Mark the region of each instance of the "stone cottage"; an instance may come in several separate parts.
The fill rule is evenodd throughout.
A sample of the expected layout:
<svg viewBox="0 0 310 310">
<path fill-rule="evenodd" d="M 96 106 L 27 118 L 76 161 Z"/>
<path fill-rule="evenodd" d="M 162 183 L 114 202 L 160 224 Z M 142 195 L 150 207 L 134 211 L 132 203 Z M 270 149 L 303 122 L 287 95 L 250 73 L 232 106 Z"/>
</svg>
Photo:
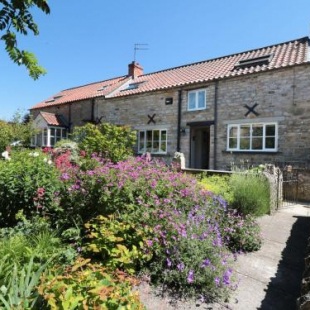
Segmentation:
<svg viewBox="0 0 310 310">
<path fill-rule="evenodd" d="M 42 131 L 33 139 L 36 146 L 51 146 L 72 131 L 75 126 L 81 126 L 88 122 L 96 123 L 107 122 L 119 125 L 130 125 L 137 133 L 136 154 L 148 152 L 170 161 L 176 151 L 184 153 L 187 167 L 209 169 L 226 169 L 237 163 L 259 164 L 264 163 L 296 163 L 307 166 L 310 158 L 310 137 L 308 131 L 310 127 L 310 90 L 309 37 L 299 39 L 226 56 L 146 74 L 140 64 L 135 62 L 129 63 L 127 75 L 64 90 L 33 106 L 30 110 L 34 118 L 34 125 Z"/>
</svg>

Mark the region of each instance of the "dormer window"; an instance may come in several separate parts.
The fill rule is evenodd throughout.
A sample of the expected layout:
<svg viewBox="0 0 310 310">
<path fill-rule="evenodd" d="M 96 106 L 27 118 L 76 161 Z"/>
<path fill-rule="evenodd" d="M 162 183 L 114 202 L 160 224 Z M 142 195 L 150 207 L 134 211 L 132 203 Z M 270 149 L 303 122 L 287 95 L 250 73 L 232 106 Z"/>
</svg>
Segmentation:
<svg viewBox="0 0 310 310">
<path fill-rule="evenodd" d="M 132 83 L 128 84 L 126 88 L 122 89 L 122 91 L 137 89 L 138 89 L 140 85 L 144 83 L 145 82 L 135 82 L 137 83 Z"/>
<path fill-rule="evenodd" d="M 64 96 L 62 95 L 58 95 L 54 96 L 54 97 L 50 99 L 45 101 L 45 103 L 51 103 Z"/>
<path fill-rule="evenodd" d="M 55 99 L 53 97 L 52 99 L 46 100 L 45 103 L 51 103 L 55 101 Z"/>
<path fill-rule="evenodd" d="M 235 64 L 234 69 L 245 68 L 247 68 L 260 65 L 265 65 L 269 64 L 272 58 L 273 54 L 268 54 L 266 55 L 252 58 L 244 59 L 241 60 Z"/>
<path fill-rule="evenodd" d="M 109 85 L 104 85 L 106 86 L 102 86 L 98 89 L 97 90 L 98 92 L 101 91 L 105 90 L 108 86 Z"/>
</svg>

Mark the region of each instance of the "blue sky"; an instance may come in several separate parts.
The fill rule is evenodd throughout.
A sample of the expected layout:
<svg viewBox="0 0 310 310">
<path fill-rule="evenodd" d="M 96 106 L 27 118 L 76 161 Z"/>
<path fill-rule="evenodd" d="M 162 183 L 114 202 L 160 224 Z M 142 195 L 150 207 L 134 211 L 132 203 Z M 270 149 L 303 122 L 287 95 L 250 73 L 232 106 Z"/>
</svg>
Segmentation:
<svg viewBox="0 0 310 310">
<path fill-rule="evenodd" d="M 194 62 L 205 60 L 304 37 L 310 35 L 310 0 L 152 0 L 115 0 L 111 1 L 97 0 L 50 0 L 51 15 L 46 15 L 38 11 L 33 12 L 41 34 L 35 37 L 31 35 L 19 39 L 19 47 L 35 53 L 41 65 L 46 68 L 47 74 L 34 82 L 27 74 L 26 69 L 17 66 L 10 61 L 4 50 L 4 45 L 0 42 L 0 119 L 9 120 L 16 111 L 26 112 L 30 107 L 63 89 L 103 80 L 127 74 L 128 64 L 134 59 L 134 43 L 148 44 L 149 49 L 137 51 L 136 59 L 143 67 L 145 73 L 153 72 Z"/>
</svg>

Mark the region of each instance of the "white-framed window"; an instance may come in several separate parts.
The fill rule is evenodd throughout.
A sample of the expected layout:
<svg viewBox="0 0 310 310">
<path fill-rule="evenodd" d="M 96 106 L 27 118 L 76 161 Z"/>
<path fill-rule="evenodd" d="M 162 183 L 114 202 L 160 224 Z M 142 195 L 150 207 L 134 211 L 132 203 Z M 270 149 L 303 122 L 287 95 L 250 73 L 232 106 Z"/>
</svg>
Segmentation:
<svg viewBox="0 0 310 310">
<path fill-rule="evenodd" d="M 53 147 L 56 143 L 62 139 L 66 139 L 68 135 L 67 129 L 66 128 L 58 127 L 49 127 L 41 130 L 32 138 L 32 144 L 33 146 L 44 147 Z"/>
<path fill-rule="evenodd" d="M 148 152 L 152 153 L 153 154 L 166 154 L 167 152 L 167 130 L 165 129 L 152 129 L 148 130 L 139 130 L 138 133 L 138 153 L 142 154 Z"/>
<path fill-rule="evenodd" d="M 251 123 L 247 124 L 229 124 L 227 130 L 227 151 L 257 151 L 268 152 L 277 151 L 278 129 L 277 123 Z"/>
<path fill-rule="evenodd" d="M 188 94 L 188 111 L 193 111 L 206 109 L 206 101 L 207 93 L 206 89 L 199 89 L 197 90 L 189 91 Z"/>
</svg>

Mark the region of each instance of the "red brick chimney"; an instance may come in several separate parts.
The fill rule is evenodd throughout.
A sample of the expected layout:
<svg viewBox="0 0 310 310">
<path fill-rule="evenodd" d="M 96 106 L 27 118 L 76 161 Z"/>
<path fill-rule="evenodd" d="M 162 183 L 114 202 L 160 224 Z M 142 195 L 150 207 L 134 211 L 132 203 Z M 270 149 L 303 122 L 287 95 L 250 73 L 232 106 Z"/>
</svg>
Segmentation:
<svg viewBox="0 0 310 310">
<path fill-rule="evenodd" d="M 133 78 L 134 78 L 138 76 L 143 75 L 143 67 L 138 63 L 134 61 L 128 65 L 128 75 L 132 77 Z"/>
</svg>

